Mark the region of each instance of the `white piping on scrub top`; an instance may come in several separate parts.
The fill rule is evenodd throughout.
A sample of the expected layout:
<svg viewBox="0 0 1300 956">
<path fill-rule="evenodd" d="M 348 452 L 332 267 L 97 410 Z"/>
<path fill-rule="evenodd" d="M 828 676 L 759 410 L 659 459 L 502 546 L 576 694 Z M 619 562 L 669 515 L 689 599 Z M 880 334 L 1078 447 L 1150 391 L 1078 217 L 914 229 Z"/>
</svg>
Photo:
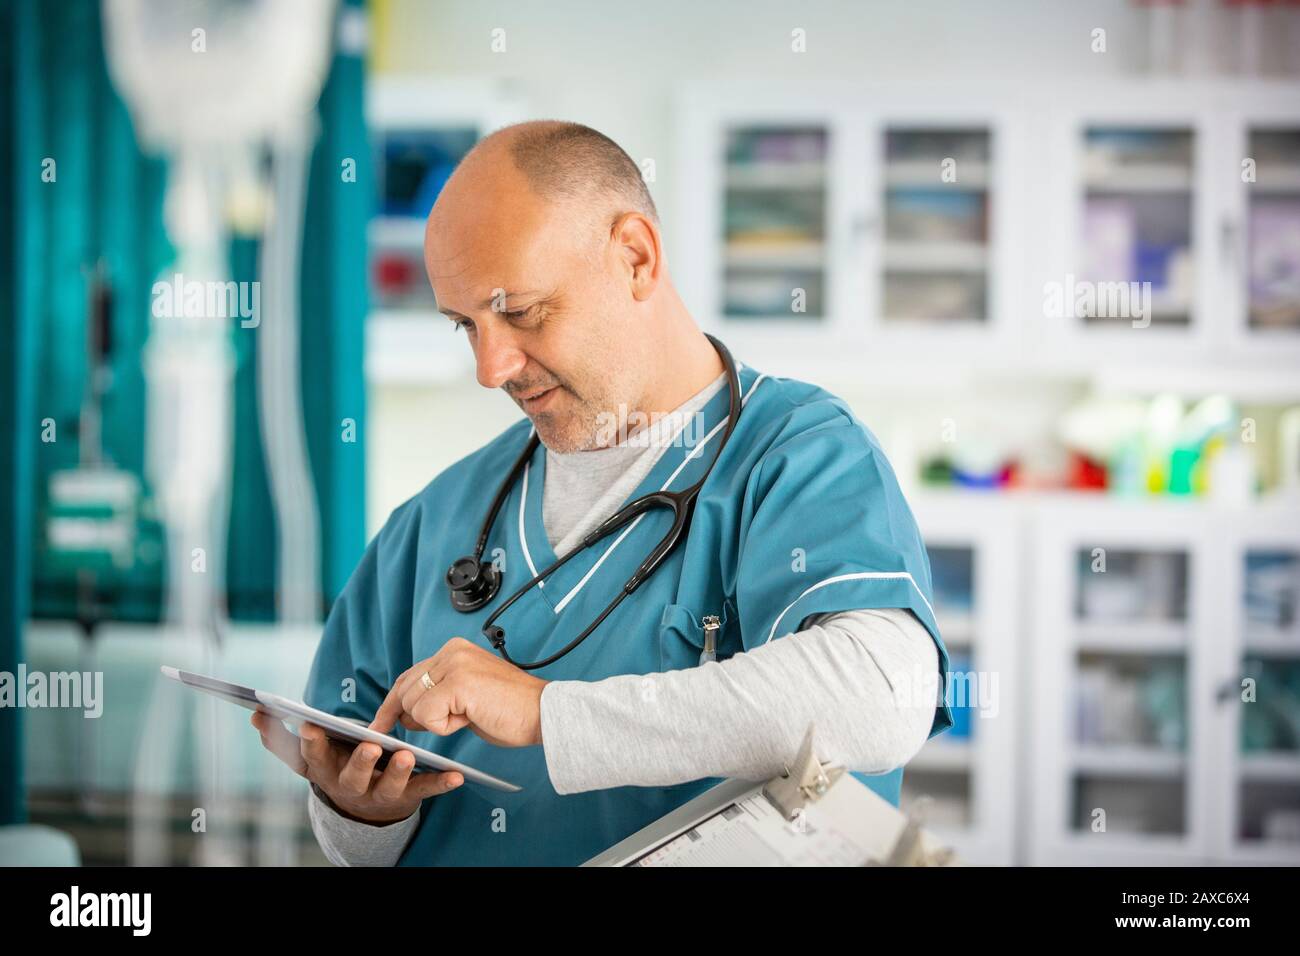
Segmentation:
<svg viewBox="0 0 1300 956">
<path fill-rule="evenodd" d="M 825 586 L 850 580 L 875 579 L 900 579 L 905 578 L 914 588 L 933 617 L 935 612 L 909 572 L 863 572 L 844 574 L 825 579 L 809 587 L 793 602 L 785 608 L 775 621 L 765 643 L 769 642 L 774 637 L 782 619 L 797 603 L 809 594 Z"/>
<path fill-rule="evenodd" d="M 623 529 L 623 533 L 615 538 L 610 545 L 591 567 L 577 584 L 573 585 L 572 591 L 564 595 L 564 600 L 555 605 L 555 613 L 559 614 L 564 608 L 581 590 L 604 562 L 604 559 L 608 558 L 620 544 L 623 544 L 623 539 L 632 533 L 632 529 L 637 527 L 649 512 L 643 510 L 640 515 L 637 515 L 627 527 Z M 699 444 L 694 447 L 686 457 L 681 459 L 681 463 L 676 467 L 659 488 L 660 492 L 667 489 L 675 478 L 692 458 L 698 457 L 715 435 L 719 433 L 727 424 L 727 419 L 723 419 L 710 430 Z M 768 376 L 762 375 L 754 379 L 754 384 L 750 386 L 749 393 L 742 397 L 740 403 L 741 407 L 745 408 L 745 402 L 749 402 L 749 395 L 754 395 L 754 390 L 762 380 Z M 677 435 L 686 427 L 686 423 L 682 423 L 681 428 L 677 429 Z M 677 438 L 676 434 L 672 438 Z"/>
<path fill-rule="evenodd" d="M 519 533 L 521 544 L 525 559 L 530 571 L 530 577 L 534 577 L 538 574 L 533 562 L 527 545 L 524 515 L 525 517 L 530 462 L 526 463 L 522 481 L 521 502 L 519 513 Z M 538 587 L 544 587 L 546 582 L 540 580 Z M 535 432 L 535 427 L 530 430 L 529 439 Z"/>
<path fill-rule="evenodd" d="M 578 593 L 611 553 L 649 512 L 644 512 L 636 517 L 611 544 L 583 577 L 565 597 L 555 605 L 554 613 L 559 614 Z M 659 490 L 664 491 L 692 459 L 700 455 L 707 444 L 728 423 L 725 417 L 695 446 L 665 481 Z M 748 393 L 742 393 L 741 404 L 743 408 L 758 386 L 766 377 L 765 373 L 759 375 L 751 385 Z M 674 436 L 674 440 L 685 426 L 685 421 Z"/>
</svg>

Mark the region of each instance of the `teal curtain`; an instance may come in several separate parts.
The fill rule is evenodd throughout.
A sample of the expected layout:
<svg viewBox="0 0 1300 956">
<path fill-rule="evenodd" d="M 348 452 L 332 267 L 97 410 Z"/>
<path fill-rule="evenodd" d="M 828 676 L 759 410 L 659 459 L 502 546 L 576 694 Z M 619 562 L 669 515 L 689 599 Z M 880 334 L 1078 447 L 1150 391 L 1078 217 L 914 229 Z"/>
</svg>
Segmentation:
<svg viewBox="0 0 1300 956">
<path fill-rule="evenodd" d="M 26 554 L 29 542 L 35 434 L 33 357 L 35 340 L 30 327 L 17 321 L 21 302 L 31 294 L 16 263 L 22 241 L 13 225 L 27 214 L 17 184 L 21 163 L 16 132 L 20 123 L 29 121 L 16 96 L 0 92 L 0 137 L 4 137 L 0 157 L 0 284 L 0 436 L 0 488 L 0 579 L 9 586 L 0 587 L 0 670 L 14 674 L 21 657 L 21 626 L 27 615 L 29 578 Z M 0 707 L 0 825 L 24 822 L 21 710 Z M 0 0 L 0 91 L 17 91 L 19 75 L 27 66 L 18 62 L 21 51 L 17 42 L 19 11 L 11 0 Z"/>
<path fill-rule="evenodd" d="M 4 558 L 3 630 L 0 634 L 2 669 L 13 672 L 21 659 L 22 625 L 36 604 L 69 599 L 52 584 L 33 602 L 33 556 L 38 546 L 42 490 L 50 471 L 74 465 L 79 458 L 76 424 L 87 372 L 84 347 L 88 273 L 101 263 L 117 294 L 113 371 L 115 385 L 106 399 L 103 438 L 105 452 L 122 467 L 139 473 L 143 465 L 143 380 L 137 356 L 147 331 L 150 285 L 157 268 L 169 255 L 160 220 L 164 172 L 161 162 L 140 156 L 125 108 L 111 90 L 103 60 L 98 5 L 94 0 L 77 0 L 54 7 L 29 0 L 5 0 L 0 41 L 6 79 L 0 96 L 5 139 L 3 288 L 5 297 L 4 366 L 0 379 L 5 418 Z M 5 707 L 0 714 L 0 819 L 21 819 L 21 711 Z M 121 578 L 121 607 L 137 607 L 143 586 L 148 597 L 147 569 Z M 53 441 L 41 441 L 48 422 L 53 422 Z"/>
<path fill-rule="evenodd" d="M 128 113 L 107 77 L 98 0 L 0 0 L 0 168 L 0 425 L 0 574 L 0 669 L 13 673 L 22 658 L 22 625 L 30 616 L 70 617 L 74 610 L 70 588 L 42 563 L 42 517 L 49 474 L 78 462 L 77 420 L 86 382 L 85 326 L 90 272 L 100 263 L 113 293 L 112 385 L 104 401 L 104 452 L 117 466 L 144 476 L 146 394 L 140 354 L 148 334 L 151 284 L 174 257 L 161 224 L 167 164 L 140 151 Z M 312 160 L 302 261 L 302 371 L 309 452 L 321 510 L 323 614 L 364 550 L 365 389 L 363 375 L 366 232 L 373 192 L 364 119 L 362 51 L 337 51 L 319 107 L 320 135 Z M 274 614 L 274 525 L 256 406 L 256 336 L 236 333 L 235 429 L 227 577 L 229 611 L 235 619 L 268 620 Z M 143 555 L 101 595 L 100 616 L 116 619 L 157 620 L 163 587 L 161 554 Z M 0 707 L 0 824 L 23 818 L 21 710 Z M 235 239 L 230 260 L 235 280 L 256 278 L 257 240 Z M 58 441 L 41 441 L 42 421 L 54 421 Z M 356 162 L 355 182 L 339 175 L 345 158 Z M 355 421 L 356 442 L 343 441 L 343 420 Z M 41 180 L 46 158 L 56 162 L 54 182 Z M 362 2 L 353 0 L 341 6 L 355 13 Z"/>
<path fill-rule="evenodd" d="M 17 127 L 19 173 L 15 184 L 26 212 L 17 221 L 24 242 L 16 266 L 27 291 L 18 319 L 35 338 L 36 423 L 53 422 L 56 440 L 35 442 L 35 496 L 37 525 L 26 549 L 40 556 L 42 540 L 38 530 L 49 473 L 77 465 L 80 450 L 76 426 L 87 378 L 86 323 L 90 274 L 99 266 L 113 292 L 112 385 L 105 397 L 102 434 L 105 456 L 119 467 L 141 476 L 144 464 L 144 378 L 139 356 L 148 333 L 151 284 L 172 253 L 162 227 L 161 211 L 166 179 L 165 163 L 138 150 L 128 112 L 110 84 L 103 54 L 98 2 L 74 0 L 54 10 L 49 5 L 19 0 L 19 29 L 8 38 L 21 49 L 17 89 L 20 117 Z M 157 618 L 161 555 L 155 554 L 116 577 L 106 611 L 113 617 L 136 619 Z M 40 559 L 32 567 L 34 612 L 40 616 L 71 616 L 75 579 L 51 573 Z M 42 180 L 43 163 L 53 160 L 54 181 Z"/>
<path fill-rule="evenodd" d="M 311 168 L 304 239 L 301 298 L 303 367 L 307 438 L 322 518 L 322 584 L 327 603 L 339 595 L 365 547 L 365 456 L 364 433 L 366 393 L 363 368 L 365 344 L 364 323 L 368 308 L 366 228 L 376 200 L 369 143 L 364 118 L 362 49 L 337 51 L 320 102 L 321 129 Z M 361 17 L 363 0 L 342 3 L 344 16 Z M 344 441 L 344 419 L 355 422 L 355 441 Z M 344 160 L 355 162 L 356 177 L 342 175 Z"/>
</svg>

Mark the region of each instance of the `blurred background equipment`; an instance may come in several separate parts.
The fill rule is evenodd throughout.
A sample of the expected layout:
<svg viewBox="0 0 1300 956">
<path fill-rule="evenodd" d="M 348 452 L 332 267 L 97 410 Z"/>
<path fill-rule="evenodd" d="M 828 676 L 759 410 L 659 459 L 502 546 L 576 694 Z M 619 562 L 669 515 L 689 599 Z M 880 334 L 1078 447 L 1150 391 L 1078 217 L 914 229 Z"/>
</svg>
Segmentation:
<svg viewBox="0 0 1300 956">
<path fill-rule="evenodd" d="M 260 0 L 235 6 L 203 1 L 179 6 L 157 0 L 117 0 L 104 5 L 109 72 L 131 111 L 144 146 L 166 155 L 173 169 L 164 202 L 165 226 L 177 256 L 160 277 L 161 286 L 229 288 L 227 208 L 238 187 L 251 194 L 270 189 L 256 295 L 239 294 L 239 327 L 261 329 L 258 372 L 260 421 L 277 521 L 280 619 L 291 626 L 318 622 L 318 521 L 303 432 L 296 283 L 312 116 L 326 69 L 335 6 L 323 0 L 305 6 L 285 0 Z M 167 624 L 209 667 L 226 617 L 219 602 L 221 541 L 225 537 L 230 467 L 231 314 L 203 309 L 193 311 L 187 290 L 183 308 L 155 309 L 144 358 L 148 395 L 148 476 L 159 497 L 161 518 L 168 531 Z M 174 687 L 155 685 L 136 759 L 133 862 L 155 866 L 167 861 L 163 838 L 166 819 L 156 800 L 177 758 L 180 703 Z M 213 810 L 226 803 L 215 704 L 206 700 L 198 705 L 200 797 Z M 293 863 L 283 827 L 265 825 L 296 793 L 284 775 L 267 773 L 267 811 L 259 816 L 259 859 L 265 863 Z M 238 862 L 241 855 L 214 839 L 202 841 L 204 863 Z M 272 183 L 238 181 L 256 168 L 247 154 L 268 151 Z M 271 308 L 243 310 L 244 303 L 260 305 L 262 285 Z"/>
<path fill-rule="evenodd" d="M 302 690 L 321 619 L 363 550 L 363 356 L 365 277 L 341 263 L 364 261 L 364 228 L 373 198 L 355 181 L 370 169 L 363 119 L 361 4 L 270 0 L 238 4 L 75 0 L 54 17 L 37 3 L 6 4 L 5 62 L 17 80 L 12 90 L 17 165 L 47 170 L 45 180 L 15 177 L 21 237 L 9 266 L 17 277 L 16 330 L 27 348 L 26 362 L 5 376 L 45 419 L 25 504 L 15 495 L 15 510 L 32 514 L 32 623 L 22 653 L 30 669 L 102 673 L 107 704 L 94 720 L 56 708 L 1 714 L 8 733 L 25 717 L 26 771 L 4 781 L 20 797 L 5 818 L 29 814 L 73 834 L 87 862 L 291 863 L 320 857 L 305 821 L 305 784 L 268 760 L 251 729 L 160 685 L 155 672 L 162 660 L 239 675 L 295 696 Z M 300 336 L 300 312 L 311 311 L 312 337 Z M 74 328 L 87 347 L 69 350 Z"/>
</svg>

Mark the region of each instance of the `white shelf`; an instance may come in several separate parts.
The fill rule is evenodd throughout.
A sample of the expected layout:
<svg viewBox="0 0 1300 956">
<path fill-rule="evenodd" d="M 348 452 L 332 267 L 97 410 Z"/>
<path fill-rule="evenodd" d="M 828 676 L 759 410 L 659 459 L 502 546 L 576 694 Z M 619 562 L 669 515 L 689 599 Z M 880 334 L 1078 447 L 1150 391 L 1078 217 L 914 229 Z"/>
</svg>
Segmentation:
<svg viewBox="0 0 1300 956">
<path fill-rule="evenodd" d="M 974 615 L 969 612 L 947 612 L 940 609 L 937 613 L 936 621 L 945 644 L 948 648 L 959 647 L 966 649 L 972 646 L 976 634 Z"/>
<path fill-rule="evenodd" d="M 827 167 L 823 161 L 804 161 L 786 162 L 764 161 L 753 163 L 732 163 L 727 165 L 725 172 L 725 186 L 732 189 L 772 190 L 813 189 L 825 188 L 827 181 Z"/>
<path fill-rule="evenodd" d="M 431 385 L 464 380 L 474 375 L 473 357 L 464 339 L 454 332 L 444 316 L 431 309 L 371 313 L 367 319 L 366 336 L 365 374 L 368 382 L 386 385 Z"/>
<path fill-rule="evenodd" d="M 1147 397 L 1167 393 L 1193 399 L 1221 393 L 1243 403 L 1281 404 L 1300 401 L 1300 376 L 1291 368 L 1256 366 L 1173 365 L 1168 362 L 1135 363 L 1122 358 L 1100 362 L 1083 352 L 1041 354 L 1032 363 L 1029 356 L 987 349 L 989 322 L 973 320 L 933 321 L 883 318 L 872 337 L 830 336 L 836 320 L 830 316 L 793 323 L 789 314 L 769 318 L 729 317 L 709 329 L 722 337 L 738 357 L 771 374 L 791 375 L 821 382 L 831 387 L 848 380 L 856 388 L 890 395 L 966 392 L 982 383 L 1057 386 L 1068 383 L 1089 387 L 1104 395 Z M 787 327 L 774 335 L 767 326 L 784 320 Z M 1143 331 L 1177 336 L 1179 332 L 1154 328 Z"/>
<path fill-rule="evenodd" d="M 974 764 L 974 752 L 969 741 L 960 743 L 948 741 L 941 737 L 928 742 L 907 764 L 907 768 L 928 772 L 970 772 Z"/>
<path fill-rule="evenodd" d="M 1135 164 L 1088 176 L 1084 182 L 1089 191 L 1147 193 L 1171 193 L 1190 192 L 1193 182 L 1191 170 L 1185 165 L 1163 164 Z"/>
<path fill-rule="evenodd" d="M 886 271 L 927 273 L 948 271 L 978 273 L 988 268 L 988 251 L 986 245 L 977 242 L 903 241 L 887 240 L 884 247 L 883 266 Z"/>
<path fill-rule="evenodd" d="M 1175 779 L 1184 776 L 1187 766 L 1186 756 L 1181 752 L 1155 747 L 1128 745 L 1078 745 L 1073 750 L 1070 761 L 1073 771 L 1089 776 L 1104 776 L 1140 779 Z"/>
<path fill-rule="evenodd" d="M 1189 315 L 1193 304 L 1186 298 L 1167 293 L 1157 293 L 1153 292 L 1150 303 L 1151 317 L 1153 321 L 1162 318 L 1185 316 Z"/>
<path fill-rule="evenodd" d="M 1243 780 L 1254 782 L 1281 782 L 1300 783 L 1300 753 L 1290 752 L 1260 752 L 1240 755 L 1241 776 Z"/>
<path fill-rule="evenodd" d="M 395 247 L 422 249 L 426 223 L 424 219 L 413 217 L 379 216 L 371 219 L 367 227 L 367 238 L 371 247 Z"/>
<path fill-rule="evenodd" d="M 1256 182 L 1248 184 L 1249 192 L 1274 193 L 1286 194 L 1300 192 L 1300 168 L 1292 166 L 1280 167 L 1259 166 L 1256 171 Z"/>
<path fill-rule="evenodd" d="M 891 336 L 951 335 L 958 332 L 967 335 L 977 335 L 988 326 L 987 320 L 977 317 L 938 318 L 928 317 L 918 318 L 886 314 L 882 316 L 879 335 L 882 340 Z"/>
<path fill-rule="evenodd" d="M 1072 827 L 1060 840 L 1060 856 L 1039 865 L 1059 865 L 1066 862 L 1074 866 L 1143 867 L 1202 864 L 1203 859 L 1185 834 L 1138 832 L 1119 830 L 1103 833 L 1095 833 Z"/>
<path fill-rule="evenodd" d="M 1221 392 L 1241 402 L 1284 403 L 1300 400 L 1300 375 L 1292 368 L 1274 368 L 1244 363 L 1234 366 L 1212 365 L 1197 362 L 1177 365 L 1097 364 L 1089 376 L 1093 387 L 1100 392 L 1147 396 L 1168 393 L 1189 397 L 1200 397 Z M 1296 334 L 1296 342 L 1300 344 L 1300 334 Z"/>
<path fill-rule="evenodd" d="M 1293 642 L 1279 642 L 1273 643 L 1249 640 L 1243 645 L 1243 656 L 1254 656 L 1284 658 L 1293 658 L 1300 657 L 1300 647 Z"/>
<path fill-rule="evenodd" d="M 964 162 L 959 160 L 956 165 L 957 180 L 953 182 L 946 182 L 941 179 L 941 167 L 937 161 L 888 161 L 885 166 L 885 185 L 889 188 L 927 188 L 962 191 L 983 191 L 988 189 L 991 178 L 991 171 L 986 163 Z"/>
<path fill-rule="evenodd" d="M 738 241 L 727 244 L 724 254 L 726 266 L 732 268 L 779 268 L 823 270 L 826 263 L 826 248 L 824 243 L 815 241 L 767 242 Z"/>
<path fill-rule="evenodd" d="M 1266 656 L 1279 656 L 1286 657 L 1300 655 L 1300 629 L 1294 627 L 1286 628 L 1251 622 L 1243 627 L 1243 653 L 1248 655 L 1255 654 Z"/>
<path fill-rule="evenodd" d="M 1074 629 L 1077 649 L 1084 652 L 1121 653 L 1185 654 L 1188 650 L 1189 628 L 1182 622 L 1120 620 L 1114 621 L 1077 621 Z"/>
</svg>

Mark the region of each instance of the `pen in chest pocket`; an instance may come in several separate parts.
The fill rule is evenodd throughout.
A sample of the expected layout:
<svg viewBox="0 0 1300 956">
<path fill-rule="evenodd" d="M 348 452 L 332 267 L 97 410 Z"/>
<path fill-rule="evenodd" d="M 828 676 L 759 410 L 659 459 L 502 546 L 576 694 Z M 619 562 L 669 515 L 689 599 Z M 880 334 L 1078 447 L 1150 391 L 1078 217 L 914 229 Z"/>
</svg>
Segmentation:
<svg viewBox="0 0 1300 956">
<path fill-rule="evenodd" d="M 702 618 L 704 640 L 703 649 L 698 663 L 702 664 L 711 661 L 716 661 L 716 639 L 717 633 L 720 628 L 720 618 L 716 615 L 707 615 Z"/>
</svg>

